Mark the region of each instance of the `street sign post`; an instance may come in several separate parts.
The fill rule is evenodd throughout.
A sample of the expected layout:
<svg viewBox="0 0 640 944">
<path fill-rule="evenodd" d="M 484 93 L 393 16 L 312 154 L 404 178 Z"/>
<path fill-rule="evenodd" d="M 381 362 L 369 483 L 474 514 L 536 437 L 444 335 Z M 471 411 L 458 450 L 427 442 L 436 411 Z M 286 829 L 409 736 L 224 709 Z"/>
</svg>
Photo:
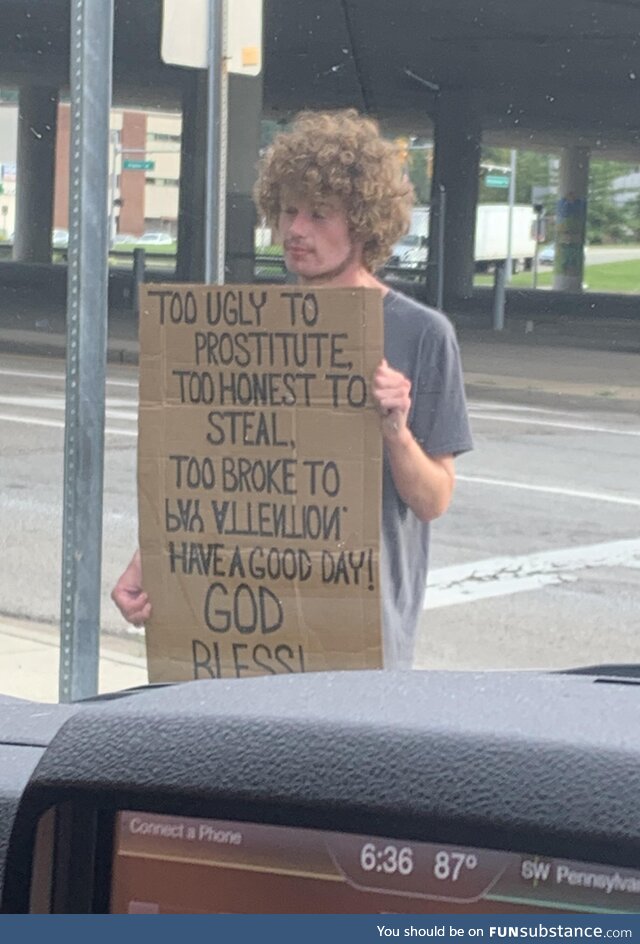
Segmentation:
<svg viewBox="0 0 640 944">
<path fill-rule="evenodd" d="M 164 63 L 203 69 L 209 66 L 210 0 L 163 0 L 163 12 L 161 54 Z M 225 0 L 226 37 L 224 55 L 228 73 L 258 76 L 262 69 L 263 0 Z"/>
<path fill-rule="evenodd" d="M 515 149 L 511 149 L 510 156 L 509 191 L 509 204 L 508 227 L 506 271 L 506 282 L 510 284 L 513 274 L 513 257 L 512 253 L 513 235 L 513 215 L 515 202 L 516 190 L 517 152 Z"/>
<path fill-rule="evenodd" d="M 111 109 L 114 0 L 71 0 L 71 121 L 68 285 L 67 298 L 67 355 L 64 469 L 62 570 L 59 683 L 60 701 L 69 702 L 94 696 L 98 689 L 101 577 L 105 399 L 108 308 L 108 227 L 109 117 Z"/>
<path fill-rule="evenodd" d="M 207 122 L 205 200 L 205 245 L 204 274 L 206 283 L 224 284 L 225 279 L 225 242 L 228 114 L 228 75 L 224 67 L 225 53 L 225 35 L 227 6 L 225 0 L 208 0 L 209 8 L 208 24 L 209 32 L 207 89 Z"/>
<path fill-rule="evenodd" d="M 210 283 L 222 284 L 225 277 L 225 237 L 227 170 L 228 92 L 228 73 L 257 77 L 262 71 L 263 0 L 163 0 L 161 56 L 165 63 L 208 70 L 205 223 L 205 280 Z"/>
</svg>

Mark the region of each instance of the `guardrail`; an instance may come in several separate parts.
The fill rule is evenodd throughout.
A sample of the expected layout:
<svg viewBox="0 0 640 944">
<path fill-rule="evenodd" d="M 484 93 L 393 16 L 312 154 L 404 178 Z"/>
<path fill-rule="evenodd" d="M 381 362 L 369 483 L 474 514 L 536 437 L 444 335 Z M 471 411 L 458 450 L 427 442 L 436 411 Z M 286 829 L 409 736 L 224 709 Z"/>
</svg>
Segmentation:
<svg viewBox="0 0 640 944">
<path fill-rule="evenodd" d="M 255 278 L 262 280 L 268 277 L 276 277 L 281 278 L 287 275 L 283 257 L 269 254 L 257 253 L 251 256 L 246 253 L 229 254 L 234 258 L 253 258 L 255 266 Z M 174 266 L 177 254 L 156 251 L 151 247 L 137 246 L 130 249 L 124 249 L 114 248 L 109 250 L 109 257 L 114 260 L 131 260 L 131 266 L 133 270 L 135 253 L 143 249 L 145 261 L 157 265 L 165 260 L 169 269 Z M 382 267 L 381 272 L 383 276 L 396 276 L 405 281 L 425 282 L 427 267 L 405 267 L 398 265 L 387 265 Z M 0 260 L 11 260 L 13 244 L 6 242 L 0 242 Z M 54 248 L 52 250 L 52 257 L 62 263 L 67 262 L 67 248 Z"/>
<path fill-rule="evenodd" d="M 109 257 L 122 258 L 129 258 L 133 261 L 135 249 L 144 249 L 146 257 L 155 260 L 161 260 L 165 259 L 172 263 L 176 258 L 176 253 L 164 253 L 155 251 L 151 248 L 144 246 L 132 246 L 132 248 L 123 250 L 114 248 L 109 250 Z M 13 244 L 9 242 L 0 242 L 0 260 L 10 260 L 12 256 Z M 68 253 L 68 247 L 52 247 L 52 258 L 58 257 L 62 261 L 66 261 Z"/>
<path fill-rule="evenodd" d="M 398 265 L 385 265 L 380 270 L 383 275 L 397 275 L 405 281 L 425 281 L 427 273 L 427 266 L 413 267 L 405 267 Z M 273 268 L 285 275 L 286 271 L 283 257 L 255 254 L 256 275 L 260 269 L 267 268 Z"/>
<path fill-rule="evenodd" d="M 397 275 L 406 281 L 425 281 L 427 274 L 427 267 L 405 267 L 397 265 L 386 265 L 382 267 L 382 275 Z"/>
</svg>

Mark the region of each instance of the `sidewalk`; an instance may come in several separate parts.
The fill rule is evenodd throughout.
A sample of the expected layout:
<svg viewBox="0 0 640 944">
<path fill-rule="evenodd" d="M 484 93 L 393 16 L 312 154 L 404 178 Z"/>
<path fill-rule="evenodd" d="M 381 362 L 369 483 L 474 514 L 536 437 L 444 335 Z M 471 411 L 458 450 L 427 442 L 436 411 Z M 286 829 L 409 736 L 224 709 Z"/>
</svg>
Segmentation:
<svg viewBox="0 0 640 944">
<path fill-rule="evenodd" d="M 44 702 L 58 702 L 59 630 L 56 626 L 25 621 L 17 618 L 0 617 L 0 692 L 6 695 Z M 145 644 L 142 636 L 118 637 L 102 634 L 100 650 L 100 676 L 99 691 L 104 693 L 147 684 Z"/>
<path fill-rule="evenodd" d="M 596 346 L 598 338 L 590 337 L 591 347 L 570 347 L 565 336 L 560 341 L 541 331 L 536 337 L 508 334 L 498 337 L 492 332 L 481 334 L 461 328 L 458 332 L 463 362 L 467 394 L 470 399 L 492 399 L 562 409 L 580 409 L 598 411 L 640 412 L 640 324 L 632 328 L 638 335 L 638 352 Z"/>
</svg>

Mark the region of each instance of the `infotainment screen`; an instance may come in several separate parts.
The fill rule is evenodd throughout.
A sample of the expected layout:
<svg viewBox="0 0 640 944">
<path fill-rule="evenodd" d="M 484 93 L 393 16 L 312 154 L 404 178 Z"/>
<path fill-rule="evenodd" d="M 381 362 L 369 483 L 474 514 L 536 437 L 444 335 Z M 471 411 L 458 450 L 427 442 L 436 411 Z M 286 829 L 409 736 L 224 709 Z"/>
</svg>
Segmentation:
<svg viewBox="0 0 640 944">
<path fill-rule="evenodd" d="M 640 872 L 520 853 L 288 827 L 129 812 L 121 812 L 116 819 L 110 912 L 115 913 L 320 913 L 587 912 L 640 912 Z"/>
</svg>

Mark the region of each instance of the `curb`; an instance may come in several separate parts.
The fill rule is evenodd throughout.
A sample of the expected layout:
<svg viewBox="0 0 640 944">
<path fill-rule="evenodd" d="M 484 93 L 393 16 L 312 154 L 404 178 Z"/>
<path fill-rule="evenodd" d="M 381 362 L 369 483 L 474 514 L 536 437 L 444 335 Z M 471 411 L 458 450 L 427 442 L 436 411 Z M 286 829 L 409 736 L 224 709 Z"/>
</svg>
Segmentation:
<svg viewBox="0 0 640 944">
<path fill-rule="evenodd" d="M 64 360 L 66 356 L 66 344 L 62 344 L 58 341 L 50 342 L 43 339 L 32 342 L 8 339 L 0 339 L 0 353 L 28 356 L 45 357 L 54 357 Z M 138 352 L 124 348 L 113 347 L 107 348 L 107 362 L 113 364 L 138 365 Z"/>
<path fill-rule="evenodd" d="M 599 413 L 640 413 L 640 400 L 585 392 L 579 393 L 546 389 L 542 387 L 536 388 L 517 388 L 507 385 L 501 386 L 494 380 L 491 385 L 469 381 L 465 383 L 465 390 L 468 401 L 494 401 L 525 406 L 546 408 L 563 411 L 572 410 Z"/>
<path fill-rule="evenodd" d="M 573 406 L 586 410 L 632 412 L 640 410 L 640 386 L 602 391 L 595 387 L 549 380 L 538 381 L 531 377 L 528 383 L 516 377 L 484 374 L 470 370 L 465 372 L 465 387 L 468 398 L 483 399 L 508 399 L 512 402 L 528 405 Z M 34 336 L 33 340 L 2 337 L 0 331 L 0 353 L 66 359 L 66 340 L 57 335 Z M 107 364 L 137 366 L 139 361 L 136 342 L 124 342 L 126 346 L 118 346 L 118 341 L 110 341 L 107 350 Z"/>
</svg>

